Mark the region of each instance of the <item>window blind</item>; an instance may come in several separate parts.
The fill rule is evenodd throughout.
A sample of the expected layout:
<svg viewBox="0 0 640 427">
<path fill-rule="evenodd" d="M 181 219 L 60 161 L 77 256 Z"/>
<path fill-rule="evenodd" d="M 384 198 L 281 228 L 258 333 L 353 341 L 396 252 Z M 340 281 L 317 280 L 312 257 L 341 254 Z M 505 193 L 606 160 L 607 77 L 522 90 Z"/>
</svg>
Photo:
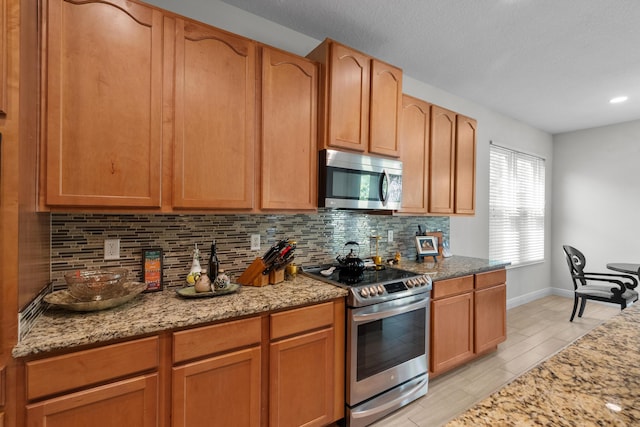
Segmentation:
<svg viewBox="0 0 640 427">
<path fill-rule="evenodd" d="M 520 265 L 544 260 L 545 188 L 545 159 L 492 144 L 490 148 L 490 200 L 489 204 L 490 216 L 489 253 L 491 259 L 511 262 L 512 265 Z"/>
</svg>

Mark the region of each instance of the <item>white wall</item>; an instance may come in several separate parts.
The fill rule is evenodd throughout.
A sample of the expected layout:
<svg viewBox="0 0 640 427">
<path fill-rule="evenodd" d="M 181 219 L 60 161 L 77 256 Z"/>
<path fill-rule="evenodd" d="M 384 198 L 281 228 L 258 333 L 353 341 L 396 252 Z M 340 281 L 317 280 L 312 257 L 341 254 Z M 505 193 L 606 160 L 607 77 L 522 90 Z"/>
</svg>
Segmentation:
<svg viewBox="0 0 640 427">
<path fill-rule="evenodd" d="M 555 135 L 553 157 L 557 166 L 553 179 L 553 209 L 552 268 L 551 285 L 561 289 L 572 289 L 568 269 L 561 246 L 567 243 L 583 252 L 587 260 L 587 271 L 612 272 L 605 269 L 608 262 L 621 262 L 640 263 L 640 245 L 637 240 L 640 232 L 640 120 L 620 124 Z"/>
<path fill-rule="evenodd" d="M 548 134 L 470 101 L 450 94 L 420 81 L 420 76 L 405 76 L 403 89 L 405 93 L 477 119 L 478 123 L 476 189 L 476 215 L 472 217 L 451 217 L 451 249 L 454 254 L 484 258 L 488 258 L 488 209 L 489 187 L 488 152 L 490 139 L 506 146 L 547 158 L 547 201 L 551 195 L 552 137 Z M 216 0 L 148 0 L 149 3 L 238 34 L 304 56 L 322 41 L 314 39 Z M 539 265 L 510 269 L 507 278 L 508 287 L 507 296 L 511 306 L 528 300 L 549 290 L 550 265 L 546 262 Z M 549 254 L 549 239 L 546 240 L 546 254 Z M 547 236 L 550 231 L 550 221 L 547 221 Z M 549 202 L 546 214 L 550 217 Z M 393 64 L 400 67 L 404 64 Z"/>
</svg>

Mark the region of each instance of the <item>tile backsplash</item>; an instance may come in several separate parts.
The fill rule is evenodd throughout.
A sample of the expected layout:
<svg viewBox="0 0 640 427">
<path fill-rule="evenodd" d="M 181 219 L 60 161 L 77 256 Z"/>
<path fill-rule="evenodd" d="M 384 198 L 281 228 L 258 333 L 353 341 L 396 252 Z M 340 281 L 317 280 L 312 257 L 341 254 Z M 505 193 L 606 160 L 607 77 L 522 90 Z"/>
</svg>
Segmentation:
<svg viewBox="0 0 640 427">
<path fill-rule="evenodd" d="M 357 241 L 360 245 L 360 258 L 375 255 L 375 239 L 370 238 L 374 233 L 380 235 L 379 253 L 384 259 L 392 257 L 398 250 L 404 258 L 415 258 L 414 237 L 419 225 L 425 230 L 442 231 L 445 239 L 449 237 L 449 218 L 378 215 L 357 211 L 320 209 L 318 213 L 302 214 L 226 214 L 222 215 L 130 214 L 111 214 L 55 213 L 51 215 L 52 226 L 51 237 L 51 271 L 54 288 L 65 287 L 64 272 L 75 269 L 117 266 L 129 267 L 131 280 L 141 280 L 141 249 L 151 247 L 163 248 L 164 257 L 164 286 L 182 286 L 191 264 L 192 249 L 198 244 L 201 262 L 204 269 L 209 255 L 211 241 L 215 239 L 221 266 L 233 277 L 239 276 L 255 257 L 259 257 L 273 244 L 279 240 L 288 238 L 296 241 L 295 263 L 299 265 L 331 262 L 341 253 L 347 241 Z M 108 261 L 104 259 L 104 239 L 120 239 L 120 259 Z M 261 251 L 250 251 L 250 234 L 261 234 Z M 387 230 L 393 230 L 394 236 L 393 242 L 387 242 Z"/>
</svg>

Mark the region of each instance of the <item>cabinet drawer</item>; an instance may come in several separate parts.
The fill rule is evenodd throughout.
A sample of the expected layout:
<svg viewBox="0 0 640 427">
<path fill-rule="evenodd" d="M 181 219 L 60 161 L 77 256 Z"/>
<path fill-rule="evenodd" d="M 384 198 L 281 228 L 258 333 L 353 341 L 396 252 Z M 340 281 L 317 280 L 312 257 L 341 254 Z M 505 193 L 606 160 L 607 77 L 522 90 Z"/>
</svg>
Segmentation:
<svg viewBox="0 0 640 427">
<path fill-rule="evenodd" d="M 228 322 L 215 325 L 177 332 L 173 333 L 173 359 L 174 363 L 180 362 L 242 347 L 260 343 L 261 339 L 261 326 L 260 317 L 252 318 Z"/>
<path fill-rule="evenodd" d="M 474 282 L 473 276 L 462 276 L 464 277 L 442 280 L 433 282 L 432 297 L 436 299 L 466 292 L 473 290 Z"/>
<path fill-rule="evenodd" d="M 157 336 L 143 339 L 86 350 L 40 360 L 26 362 L 27 399 L 31 400 L 57 393 L 91 385 L 149 370 L 156 369 L 159 363 L 159 340 Z"/>
<path fill-rule="evenodd" d="M 475 289 L 481 289 L 486 288 L 501 284 L 506 283 L 506 271 L 507 270 L 503 269 L 498 270 L 476 274 L 475 279 Z"/>
<path fill-rule="evenodd" d="M 276 339 L 333 324 L 333 303 L 324 303 L 304 308 L 295 309 L 271 315 L 271 339 Z"/>
</svg>

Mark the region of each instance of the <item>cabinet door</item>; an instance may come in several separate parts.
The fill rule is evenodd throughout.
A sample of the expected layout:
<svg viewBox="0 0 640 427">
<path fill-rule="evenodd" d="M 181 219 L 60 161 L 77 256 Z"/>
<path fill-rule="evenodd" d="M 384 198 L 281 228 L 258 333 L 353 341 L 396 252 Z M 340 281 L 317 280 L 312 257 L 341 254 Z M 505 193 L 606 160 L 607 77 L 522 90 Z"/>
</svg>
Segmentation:
<svg viewBox="0 0 640 427">
<path fill-rule="evenodd" d="M 506 284 L 502 284 L 497 286 L 485 289 L 479 290 L 475 292 L 475 342 L 475 352 L 480 353 L 494 348 L 506 339 Z"/>
<path fill-rule="evenodd" d="M 316 64 L 304 58 L 263 46 L 262 51 L 262 121 L 261 144 L 261 209 L 284 209 L 309 210 L 317 208 L 317 68 Z"/>
<path fill-rule="evenodd" d="M 43 56 L 44 81 L 43 91 L 45 110 L 43 128 L 46 152 L 46 204 L 62 206 L 108 206 L 159 207 L 161 186 L 162 72 L 162 16 L 158 10 L 124 0 L 101 0 L 77 2 L 66 0 L 51 0 L 45 3 L 46 50 Z"/>
<path fill-rule="evenodd" d="M 455 188 L 455 213 L 460 214 L 474 214 L 475 210 L 475 170 L 476 148 L 476 136 L 477 122 L 473 119 L 459 115 L 456 118 L 456 135 Z"/>
<path fill-rule="evenodd" d="M 368 147 L 369 133 L 370 72 L 370 57 L 334 42 L 330 45 L 329 73 L 328 128 L 328 139 L 327 143 L 329 146 L 359 151 L 366 151 Z"/>
<path fill-rule="evenodd" d="M 473 344 L 473 291 L 431 302 L 431 369 L 434 374 L 438 374 L 462 364 L 473 356 L 474 349 Z"/>
<path fill-rule="evenodd" d="M 28 405 L 26 409 L 27 427 L 116 427 L 129 426 L 154 427 L 158 425 L 158 374 L 152 374 L 106 385 Z"/>
<path fill-rule="evenodd" d="M 427 214 L 428 206 L 429 153 L 430 110 L 431 105 L 418 99 L 404 95 L 400 131 L 401 159 L 403 163 L 403 177 L 402 212 Z"/>
<path fill-rule="evenodd" d="M 431 130 L 430 153 L 430 168 L 429 213 L 453 213 L 454 209 L 454 192 L 455 130 L 456 124 L 455 113 L 434 105 L 432 107 Z"/>
<path fill-rule="evenodd" d="M 270 354 L 270 425 L 283 427 L 290 426 L 323 426 L 332 422 L 334 394 L 334 348 L 333 327 L 271 343 Z"/>
<path fill-rule="evenodd" d="M 260 366 L 261 351 L 258 346 L 173 368 L 172 427 L 247 426 L 260 426 L 260 387 L 261 383 Z"/>
<path fill-rule="evenodd" d="M 173 186 L 173 206 L 177 208 L 228 209 L 249 209 L 253 206 L 255 134 L 254 123 L 255 111 L 255 43 L 251 41 L 208 26 L 176 18 L 175 59 L 175 124 Z"/>
<path fill-rule="evenodd" d="M 400 156 L 398 133 L 399 133 L 400 115 L 402 108 L 402 70 L 373 58 L 371 62 L 370 128 L 369 152 L 382 155 L 396 157 Z"/>
</svg>

